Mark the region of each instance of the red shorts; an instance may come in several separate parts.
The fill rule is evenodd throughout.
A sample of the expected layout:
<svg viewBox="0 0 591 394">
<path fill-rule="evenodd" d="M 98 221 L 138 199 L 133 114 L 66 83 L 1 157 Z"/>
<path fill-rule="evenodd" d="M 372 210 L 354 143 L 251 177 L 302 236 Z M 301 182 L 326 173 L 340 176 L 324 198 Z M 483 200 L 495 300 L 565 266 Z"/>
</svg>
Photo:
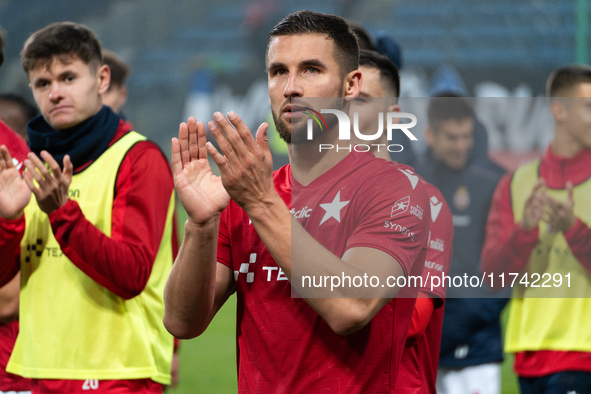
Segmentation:
<svg viewBox="0 0 591 394">
<path fill-rule="evenodd" d="M 98 380 L 94 379 L 78 380 L 57 380 L 33 379 L 32 390 L 32 394 L 130 394 L 162 394 L 163 390 L 163 385 L 150 379 L 118 380 Z"/>
</svg>

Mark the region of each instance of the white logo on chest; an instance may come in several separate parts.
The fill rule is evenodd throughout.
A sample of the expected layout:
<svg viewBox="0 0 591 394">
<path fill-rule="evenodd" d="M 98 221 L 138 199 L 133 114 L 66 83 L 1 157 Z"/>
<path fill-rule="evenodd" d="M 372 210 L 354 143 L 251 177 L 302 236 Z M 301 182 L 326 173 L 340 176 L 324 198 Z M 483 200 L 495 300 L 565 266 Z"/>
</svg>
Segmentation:
<svg viewBox="0 0 591 394">
<path fill-rule="evenodd" d="M 340 190 L 331 203 L 324 203 L 319 206 L 326 211 L 324 216 L 319 224 L 321 225 L 329 219 L 332 218 L 336 219 L 341 224 L 341 218 L 340 213 L 341 209 L 345 207 L 351 201 L 341 201 L 340 198 Z"/>
</svg>

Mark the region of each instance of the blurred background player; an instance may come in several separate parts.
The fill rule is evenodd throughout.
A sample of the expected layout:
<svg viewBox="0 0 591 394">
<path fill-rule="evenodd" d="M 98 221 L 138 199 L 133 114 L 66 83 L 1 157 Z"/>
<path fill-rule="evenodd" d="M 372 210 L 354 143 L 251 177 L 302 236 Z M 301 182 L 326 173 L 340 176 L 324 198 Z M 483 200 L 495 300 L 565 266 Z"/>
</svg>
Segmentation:
<svg viewBox="0 0 591 394">
<path fill-rule="evenodd" d="M 384 32 L 378 32 L 375 38 L 363 25 L 356 23 L 352 23 L 352 28 L 356 35 L 361 50 L 365 50 L 374 51 L 385 57 L 395 65 L 396 69 L 396 74 L 398 75 L 403 63 L 402 54 L 402 50 L 399 44 L 390 36 Z M 413 166 L 416 160 L 416 155 L 413 146 L 406 136 L 400 133 L 393 133 L 392 140 L 388 143 L 401 145 L 404 149 L 399 152 L 391 152 L 391 160 L 395 161 L 402 164 Z M 398 83 L 396 87 L 397 97 L 400 95 L 400 81 L 398 78 Z"/>
<path fill-rule="evenodd" d="M 0 117 L 9 127 L 20 135 L 24 140 L 28 142 L 28 138 L 26 130 L 26 125 L 30 120 L 39 115 L 39 109 L 22 97 L 11 93 L 6 93 L 4 94 L 0 94 Z"/>
<path fill-rule="evenodd" d="M 19 304 L 20 280 L 20 274 L 16 274 L 13 279 L 0 288 L 0 392 L 5 393 L 9 392 L 22 394 L 30 393 L 31 387 L 31 381 L 20 376 L 6 372 L 6 367 L 14 346 L 18 333 L 19 326 L 18 322 Z M 29 150 L 24 140 L 8 127 L 3 121 L 2 113 L 0 113 L 0 145 L 9 148 L 14 154 L 14 164 L 21 172 L 23 168 L 23 163 Z M 3 38 L 0 33 L 0 67 L 4 61 L 3 49 Z M 6 236 L 0 229 L 0 238 Z M 0 173 L 0 182 L 4 182 L 4 178 Z"/>
<path fill-rule="evenodd" d="M 428 149 L 420 159 L 415 169 L 417 173 L 438 187 L 451 209 L 454 227 L 453 254 L 449 276 L 480 275 L 480 254 L 484 239 L 484 229 L 493 193 L 501 175 L 477 163 L 471 157 L 474 146 L 475 115 L 470 105 L 463 97 L 431 97 L 428 109 L 428 126 L 426 133 Z M 503 358 L 499 316 L 507 301 L 501 298 L 487 298 L 493 293 L 485 288 L 473 289 L 452 287 L 448 289 L 443 325 L 437 384 L 438 392 L 443 394 L 464 393 L 498 394 L 500 390 L 500 363 Z"/>
<path fill-rule="evenodd" d="M 164 384 L 169 384 L 173 341 L 162 325 L 163 287 L 172 263 L 172 217 L 174 206 L 172 176 L 166 158 L 157 146 L 129 129 L 119 116 L 102 103 L 102 95 L 107 89 L 110 78 L 109 68 L 103 64 L 100 45 L 94 33 L 83 25 L 64 22 L 47 26 L 31 35 L 24 46 L 20 59 L 30 81 L 34 98 L 43 114 L 27 124 L 31 150 L 25 163 L 24 181 L 18 174 L 5 147 L 1 147 L 0 175 L 8 181 L 0 185 L 0 228 L 4 235 L 0 239 L 0 282 L 5 284 L 19 268 L 26 286 L 21 287 L 20 332 L 7 368 L 11 372 L 33 378 L 33 392 L 54 393 L 93 391 L 101 393 L 161 393 Z"/>
<path fill-rule="evenodd" d="M 126 80 L 130 72 L 130 68 L 119 55 L 112 51 L 105 49 L 102 51 L 104 64 L 108 65 L 111 71 L 111 81 L 108 90 L 103 96 L 103 104 L 109 106 L 116 114 L 121 114 L 121 110 L 128 98 L 128 87 L 126 83 Z"/>
<path fill-rule="evenodd" d="M 399 372 L 395 393 L 435 394 L 437 373 L 445 297 L 445 286 L 438 286 L 432 289 L 428 277 L 448 275 L 451 258 L 454 231 L 451 212 L 440 191 L 432 185 L 423 181 L 430 198 L 431 224 L 428 249 L 422 276 L 425 281 L 416 301 Z M 364 77 L 359 95 L 351 111 L 358 112 L 359 118 L 365 121 L 360 122 L 360 130 L 370 135 L 377 127 L 377 113 L 400 112 L 400 107 L 396 104 L 399 93 L 400 80 L 397 68 L 389 59 L 373 51 L 360 50 L 359 69 Z M 386 148 L 389 144 L 385 132 L 380 140 L 374 141 L 373 150 L 375 156 L 390 161 L 395 154 L 390 154 Z M 378 143 L 384 145 L 381 149 L 377 150 Z"/>
<path fill-rule="evenodd" d="M 546 88 L 551 112 L 554 119 L 554 137 L 542 158 L 521 166 L 513 174 L 504 176 L 495 192 L 486 230 L 486 242 L 482 252 L 482 269 L 496 275 L 512 273 L 527 274 L 530 284 L 538 276 L 569 275 L 569 283 L 551 288 L 518 285 L 513 290 L 506 333 L 505 351 L 516 353 L 514 366 L 523 394 L 546 393 L 591 393 L 591 278 L 591 213 L 589 201 L 591 192 L 591 67 L 584 65 L 569 65 L 554 71 L 548 79 Z"/>
</svg>

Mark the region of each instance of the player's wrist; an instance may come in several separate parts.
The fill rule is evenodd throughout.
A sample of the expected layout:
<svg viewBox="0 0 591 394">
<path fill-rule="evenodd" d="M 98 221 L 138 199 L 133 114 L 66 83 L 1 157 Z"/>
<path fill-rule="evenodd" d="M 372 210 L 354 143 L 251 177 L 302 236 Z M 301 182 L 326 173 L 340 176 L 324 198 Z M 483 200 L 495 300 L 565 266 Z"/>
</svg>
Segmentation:
<svg viewBox="0 0 591 394">
<path fill-rule="evenodd" d="M 4 214 L 0 215 L 1 218 L 5 220 L 10 221 L 16 220 L 22 217 L 24 213 L 24 210 L 20 210 L 14 213 L 6 214 Z"/>
<path fill-rule="evenodd" d="M 252 221 L 266 220 L 267 219 L 274 220 L 278 218 L 286 207 L 285 203 L 277 193 L 273 189 L 273 192 L 267 196 L 259 199 L 250 203 L 245 204 L 243 208 Z"/>
<path fill-rule="evenodd" d="M 205 230 L 217 229 L 219 221 L 221 214 L 217 213 L 208 218 L 202 219 L 197 219 L 188 218 L 185 223 L 185 231 L 188 232 L 194 231 L 201 232 Z"/>
</svg>

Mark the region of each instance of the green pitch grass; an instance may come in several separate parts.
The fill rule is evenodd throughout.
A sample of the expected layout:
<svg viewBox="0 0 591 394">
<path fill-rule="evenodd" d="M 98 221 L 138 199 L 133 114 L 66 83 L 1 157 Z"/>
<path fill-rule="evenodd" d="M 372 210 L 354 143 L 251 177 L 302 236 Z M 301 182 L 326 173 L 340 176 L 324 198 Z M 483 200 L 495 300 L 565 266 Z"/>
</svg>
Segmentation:
<svg viewBox="0 0 591 394">
<path fill-rule="evenodd" d="M 217 314 L 204 334 L 197 338 L 181 342 L 179 353 L 180 363 L 180 383 L 175 389 L 167 389 L 166 394 L 189 394 L 212 393 L 221 394 L 237 392 L 236 362 L 236 353 L 235 349 L 236 343 L 235 331 L 236 317 L 236 297 L 234 294 Z M 502 368 L 502 394 L 519 394 L 516 376 L 512 373 L 513 355 L 506 355 Z M 183 235 L 186 213 L 178 203 L 179 234 Z M 504 331 L 508 315 L 506 307 L 501 317 L 502 326 Z"/>
</svg>

